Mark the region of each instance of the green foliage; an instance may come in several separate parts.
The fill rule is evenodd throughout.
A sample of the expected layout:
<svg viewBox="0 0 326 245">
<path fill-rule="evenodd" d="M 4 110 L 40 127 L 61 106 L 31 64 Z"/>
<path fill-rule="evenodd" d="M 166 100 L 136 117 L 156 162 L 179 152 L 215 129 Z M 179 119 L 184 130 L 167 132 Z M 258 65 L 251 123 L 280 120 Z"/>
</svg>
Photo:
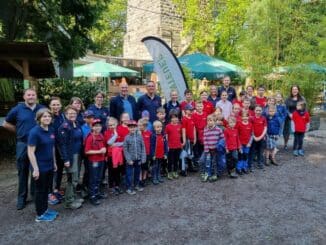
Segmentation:
<svg viewBox="0 0 326 245">
<path fill-rule="evenodd" d="M 14 87 L 12 81 L 11 81 L 7 79 L 0 79 L 0 102 L 11 102 L 15 101 L 14 92 Z"/>
<path fill-rule="evenodd" d="M 90 36 L 94 44 L 93 48 L 96 53 L 105 55 L 120 56 L 122 55 L 123 40 L 125 32 L 126 22 L 127 0 L 111 0 L 110 2 L 106 2 L 104 9 L 99 16 L 98 20 L 95 25 L 91 31 Z"/>
<path fill-rule="evenodd" d="M 52 96 L 56 96 L 60 97 L 64 106 L 67 105 L 72 97 L 77 97 L 81 98 L 86 106 L 91 105 L 94 101 L 94 97 L 97 90 L 105 91 L 105 83 L 101 81 L 93 82 L 88 81 L 84 79 L 77 80 L 71 81 L 60 79 L 46 79 L 48 80 L 43 80 L 39 82 L 38 91 L 39 99 L 41 104 L 48 105 L 49 101 Z"/>
<path fill-rule="evenodd" d="M 83 56 L 91 45 L 91 41 L 89 38 L 89 34 L 105 6 L 107 1 L 93 0 L 78 1 L 76 0 L 60 0 L 56 1 L 50 0 L 34 1 L 17 0 L 13 1 L 0 1 L 0 17 L 1 27 L 0 38 L 9 41 L 43 41 L 48 42 L 51 48 L 60 64 L 64 64 L 68 61 Z"/>
</svg>

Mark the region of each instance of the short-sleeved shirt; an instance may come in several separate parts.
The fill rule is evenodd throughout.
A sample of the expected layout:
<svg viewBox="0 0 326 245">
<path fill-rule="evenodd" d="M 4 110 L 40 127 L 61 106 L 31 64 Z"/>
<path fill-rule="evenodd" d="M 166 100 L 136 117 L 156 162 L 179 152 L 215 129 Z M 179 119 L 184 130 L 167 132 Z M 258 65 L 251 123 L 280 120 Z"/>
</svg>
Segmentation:
<svg viewBox="0 0 326 245">
<path fill-rule="evenodd" d="M 167 125 L 165 129 L 165 132 L 168 138 L 168 148 L 171 149 L 180 149 L 181 147 L 181 146 L 182 128 L 180 124 L 173 124 L 171 123 Z"/>
<path fill-rule="evenodd" d="M 162 134 L 158 134 L 160 135 L 156 135 L 156 142 L 155 157 L 159 159 L 165 158 L 164 157 L 164 139 Z"/>
<path fill-rule="evenodd" d="M 226 88 L 223 86 L 222 86 L 218 88 L 218 97 L 220 98 L 222 94 L 223 91 L 226 91 L 228 95 L 228 101 L 232 102 L 236 97 L 236 92 L 234 88 L 230 86 L 227 88 Z"/>
<path fill-rule="evenodd" d="M 36 127 L 33 127 L 29 134 L 28 141 L 28 145 L 31 146 L 35 146 L 35 155 L 37 164 L 40 172 L 45 172 L 53 170 L 54 166 L 53 149 L 54 149 L 55 141 L 55 134 L 52 128 L 50 128 L 47 130 L 44 129 L 38 125 L 34 126 Z"/>
<path fill-rule="evenodd" d="M 201 143 L 203 143 L 204 131 L 205 126 L 206 128 L 207 122 L 207 116 L 206 112 L 201 113 L 203 114 L 197 114 L 199 113 L 195 112 L 192 114 L 192 118 L 195 125 L 198 137 L 198 141 Z"/>
<path fill-rule="evenodd" d="M 149 121 L 152 122 L 153 122 L 158 119 L 157 118 L 156 113 L 157 115 L 157 109 L 162 106 L 161 101 L 161 97 L 157 95 L 156 95 L 152 98 L 146 94 L 140 97 L 139 98 L 137 103 L 139 112 L 141 113 L 145 110 L 147 110 L 149 113 Z"/>
<path fill-rule="evenodd" d="M 91 150 L 99 150 L 105 147 L 106 149 L 103 135 L 95 135 L 91 133 L 91 134 L 88 135 L 85 142 L 85 153 Z M 97 162 L 104 161 L 105 159 L 105 154 L 101 153 L 103 154 L 90 154 L 86 156 L 88 156 L 88 160 L 92 162 Z"/>
<path fill-rule="evenodd" d="M 257 137 L 261 136 L 263 132 L 265 127 L 267 127 L 267 122 L 265 117 L 263 116 L 257 117 L 255 116 L 251 118 L 251 122 L 253 126 L 253 132 L 255 137 Z"/>
<path fill-rule="evenodd" d="M 16 133 L 17 141 L 21 141 L 27 143 L 30 130 L 36 125 L 35 116 L 36 118 L 36 112 L 40 109 L 44 107 L 44 106 L 37 104 L 33 110 L 27 106 L 26 105 L 25 103 L 19 103 L 19 104 L 10 110 L 6 117 L 5 121 L 16 126 Z"/>
<path fill-rule="evenodd" d="M 243 122 L 239 122 L 237 125 L 237 127 L 239 131 L 239 138 L 242 145 L 248 145 L 252 136 L 253 128 L 251 123 L 249 121 L 248 124 L 244 124 Z"/>
<path fill-rule="evenodd" d="M 151 133 L 152 135 L 151 131 L 145 130 L 142 133 L 142 135 L 145 147 L 146 153 L 146 155 L 150 155 L 150 145 Z"/>
<path fill-rule="evenodd" d="M 230 115 L 232 111 L 232 103 L 230 101 L 226 100 L 225 102 L 221 100 L 216 103 L 216 107 L 220 107 L 222 110 L 222 114 L 225 119 L 229 119 L 228 118 Z"/>
<path fill-rule="evenodd" d="M 182 128 L 185 129 L 186 134 L 186 138 L 190 140 L 190 142 L 194 142 L 194 132 L 195 126 L 193 121 L 192 118 L 189 118 L 185 116 L 182 118 L 181 125 L 182 123 Z"/>
</svg>

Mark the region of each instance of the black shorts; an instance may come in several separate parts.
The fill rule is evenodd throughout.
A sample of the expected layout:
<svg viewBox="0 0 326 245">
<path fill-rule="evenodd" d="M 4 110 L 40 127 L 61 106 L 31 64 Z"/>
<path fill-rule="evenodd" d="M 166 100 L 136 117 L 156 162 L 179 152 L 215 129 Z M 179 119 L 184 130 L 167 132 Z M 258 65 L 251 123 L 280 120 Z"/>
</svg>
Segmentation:
<svg viewBox="0 0 326 245">
<path fill-rule="evenodd" d="M 150 161 L 150 157 L 148 154 L 146 157 L 146 162 L 141 164 L 141 170 L 144 171 L 148 171 L 149 169 L 150 163 L 151 159 Z"/>
</svg>

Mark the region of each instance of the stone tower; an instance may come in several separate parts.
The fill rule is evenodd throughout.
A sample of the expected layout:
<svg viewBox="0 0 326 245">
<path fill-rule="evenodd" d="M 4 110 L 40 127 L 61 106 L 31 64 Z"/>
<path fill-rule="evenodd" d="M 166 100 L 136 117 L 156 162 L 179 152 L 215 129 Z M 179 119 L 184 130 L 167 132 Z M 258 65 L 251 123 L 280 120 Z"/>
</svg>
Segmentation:
<svg viewBox="0 0 326 245">
<path fill-rule="evenodd" d="M 144 59 L 151 60 L 151 57 L 141 39 L 147 36 L 155 36 L 164 40 L 172 49 L 176 55 L 180 55 L 187 49 L 187 40 L 181 37 L 182 27 L 182 18 L 177 14 L 175 5 L 173 4 L 171 0 L 128 0 L 127 15 L 127 23 L 126 34 L 124 38 L 123 53 L 124 58 L 139 59 Z"/>
</svg>

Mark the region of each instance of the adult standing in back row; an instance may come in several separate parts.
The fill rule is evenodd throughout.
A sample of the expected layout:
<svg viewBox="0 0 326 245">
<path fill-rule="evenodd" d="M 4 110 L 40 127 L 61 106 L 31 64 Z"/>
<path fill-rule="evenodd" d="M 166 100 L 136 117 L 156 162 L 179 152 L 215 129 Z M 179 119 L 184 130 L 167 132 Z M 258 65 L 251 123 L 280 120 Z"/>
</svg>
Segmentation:
<svg viewBox="0 0 326 245">
<path fill-rule="evenodd" d="M 231 86 L 230 87 L 231 80 L 230 76 L 224 76 L 222 80 L 223 84 L 222 86 L 218 88 L 218 95 L 217 93 L 218 98 L 221 98 L 222 92 L 225 91 L 227 92 L 228 96 L 228 101 L 230 101 L 232 103 L 233 100 L 236 99 L 236 93 L 235 89 Z"/>
<path fill-rule="evenodd" d="M 140 116 L 142 112 L 146 110 L 149 112 L 149 120 L 152 124 L 156 119 L 157 121 L 157 109 L 162 106 L 161 102 L 161 98 L 160 96 L 156 94 L 156 86 L 154 82 L 153 81 L 149 81 L 146 86 L 147 93 L 140 97 L 139 98 L 137 104 L 137 105 L 139 113 Z"/>
<path fill-rule="evenodd" d="M 36 118 L 36 112 L 43 107 L 36 103 L 37 99 L 37 95 L 35 89 L 27 89 L 24 93 L 23 97 L 24 99 L 24 103 L 20 103 L 16 106 L 10 110 L 2 126 L 9 131 L 16 133 L 16 165 L 18 172 L 18 191 L 17 206 L 17 210 L 23 209 L 26 205 L 26 201 L 28 194 L 28 180 L 30 163 L 27 154 L 27 142 L 30 130 L 36 125 L 35 116 Z"/>
</svg>

